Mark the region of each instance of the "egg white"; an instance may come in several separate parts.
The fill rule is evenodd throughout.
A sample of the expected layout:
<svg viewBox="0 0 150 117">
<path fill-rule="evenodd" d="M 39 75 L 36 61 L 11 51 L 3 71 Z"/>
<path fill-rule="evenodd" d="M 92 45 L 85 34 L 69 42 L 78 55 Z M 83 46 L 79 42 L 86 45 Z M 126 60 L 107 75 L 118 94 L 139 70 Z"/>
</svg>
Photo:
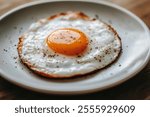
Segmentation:
<svg viewBox="0 0 150 117">
<path fill-rule="evenodd" d="M 85 20 L 80 18 L 76 19 L 72 19 L 72 18 L 73 17 L 65 15 L 67 16 L 62 16 L 52 19 L 53 20 L 44 19 L 32 24 L 29 29 L 23 36 L 24 40 L 23 41 L 22 47 L 21 58 L 22 59 L 31 65 L 32 65 L 31 69 L 37 71 L 52 75 L 54 77 L 70 77 L 72 76 L 85 74 L 105 67 L 114 61 L 115 61 L 119 54 L 121 50 L 121 43 L 119 37 L 115 35 L 115 33 L 111 30 L 110 30 L 108 26 L 102 22 L 98 20 Z M 57 53 L 50 49 L 45 42 L 45 40 L 50 33 L 56 30 L 62 28 L 73 28 L 77 29 L 81 31 L 88 37 L 89 41 L 89 43 L 86 51 L 80 55 L 74 56 L 67 56 L 60 54 Z"/>
</svg>

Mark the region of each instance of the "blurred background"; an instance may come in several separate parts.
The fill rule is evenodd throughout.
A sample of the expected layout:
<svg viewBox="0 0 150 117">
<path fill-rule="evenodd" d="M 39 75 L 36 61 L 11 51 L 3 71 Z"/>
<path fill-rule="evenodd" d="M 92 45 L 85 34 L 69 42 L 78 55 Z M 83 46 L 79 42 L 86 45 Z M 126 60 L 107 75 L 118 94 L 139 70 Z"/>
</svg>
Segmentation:
<svg viewBox="0 0 150 117">
<path fill-rule="evenodd" d="M 111 2 L 112 2 L 119 5 L 124 7 L 124 8 L 128 9 L 143 19 L 145 23 L 149 26 L 150 26 L 150 20 L 149 22 L 150 18 L 150 0 L 105 0 Z M 0 0 L 0 15 L 13 8 L 18 6 L 19 5 L 34 1 L 39 1 L 37 0 Z"/>
<path fill-rule="evenodd" d="M 122 84 L 116 87 L 103 91 L 91 94 L 75 96 L 62 96 L 50 95 L 42 94 L 30 91 L 27 90 L 19 87 L 12 84 L 0 77 L 0 99 L 150 99 L 150 61 L 147 66 L 138 74 L 133 78 Z M 150 0 L 108 0 L 106 1 L 112 2 L 121 6 L 129 10 L 141 18 L 147 25 L 150 29 Z M 0 15 L 1 15 L 10 10 L 20 5 L 34 1 L 39 1 L 37 0 L 0 0 Z"/>
</svg>

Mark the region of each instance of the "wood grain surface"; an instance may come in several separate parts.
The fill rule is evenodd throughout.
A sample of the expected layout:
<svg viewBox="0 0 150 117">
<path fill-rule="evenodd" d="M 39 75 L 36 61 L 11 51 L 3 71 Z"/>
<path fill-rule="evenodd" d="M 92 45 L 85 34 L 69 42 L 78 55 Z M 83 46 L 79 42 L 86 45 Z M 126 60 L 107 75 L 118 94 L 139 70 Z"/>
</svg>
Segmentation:
<svg viewBox="0 0 150 117">
<path fill-rule="evenodd" d="M 1 101 L 3 98 L 4 100 L 9 99 L 7 100 L 14 99 L 60 99 L 120 99 L 150 99 L 150 61 L 147 66 L 137 75 L 131 79 L 124 83 L 120 85 L 110 89 L 103 91 L 95 93 L 83 95 L 69 96 L 49 95 L 33 92 L 19 87 L 12 84 L 0 77 L 0 97 Z M 129 10 L 134 13 L 138 16 L 150 27 L 150 0 L 109 0 L 107 1 L 113 2 Z M 36 0 L 0 0 L 0 15 L 17 6 L 28 2 L 34 1 Z"/>
</svg>

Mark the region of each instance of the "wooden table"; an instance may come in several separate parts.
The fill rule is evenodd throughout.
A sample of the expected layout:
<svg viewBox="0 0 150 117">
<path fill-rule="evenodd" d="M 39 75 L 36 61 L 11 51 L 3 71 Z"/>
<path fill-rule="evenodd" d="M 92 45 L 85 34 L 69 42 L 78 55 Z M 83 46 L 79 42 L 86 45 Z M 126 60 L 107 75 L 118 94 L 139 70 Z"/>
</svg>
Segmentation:
<svg viewBox="0 0 150 117">
<path fill-rule="evenodd" d="M 103 91 L 95 93 L 83 95 L 69 96 L 68 96 L 48 95 L 34 92 L 21 88 L 12 84 L 8 82 L 2 78 L 0 78 L 0 99 L 150 99 L 150 61 L 147 66 L 137 75 L 131 79 L 124 83 L 120 85 L 110 89 Z M 115 3 L 128 9 L 137 15 L 150 27 L 150 0 L 108 0 Z M 0 0 L 0 14 L 2 14 L 11 9 L 17 6 L 28 2 L 34 1 L 36 0 Z"/>
</svg>

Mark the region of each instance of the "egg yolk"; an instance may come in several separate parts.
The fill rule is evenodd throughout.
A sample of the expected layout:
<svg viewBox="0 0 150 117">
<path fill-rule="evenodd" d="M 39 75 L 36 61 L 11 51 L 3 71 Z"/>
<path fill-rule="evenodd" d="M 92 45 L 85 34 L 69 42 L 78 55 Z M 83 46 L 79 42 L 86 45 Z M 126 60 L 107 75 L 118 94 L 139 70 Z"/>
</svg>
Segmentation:
<svg viewBox="0 0 150 117">
<path fill-rule="evenodd" d="M 53 32 L 48 36 L 46 41 L 48 46 L 53 50 L 58 53 L 66 55 L 76 55 L 82 53 L 87 47 L 88 43 L 88 39 L 84 33 L 79 30 L 71 28 L 62 28 L 64 29 L 60 29 L 56 30 Z"/>
</svg>

